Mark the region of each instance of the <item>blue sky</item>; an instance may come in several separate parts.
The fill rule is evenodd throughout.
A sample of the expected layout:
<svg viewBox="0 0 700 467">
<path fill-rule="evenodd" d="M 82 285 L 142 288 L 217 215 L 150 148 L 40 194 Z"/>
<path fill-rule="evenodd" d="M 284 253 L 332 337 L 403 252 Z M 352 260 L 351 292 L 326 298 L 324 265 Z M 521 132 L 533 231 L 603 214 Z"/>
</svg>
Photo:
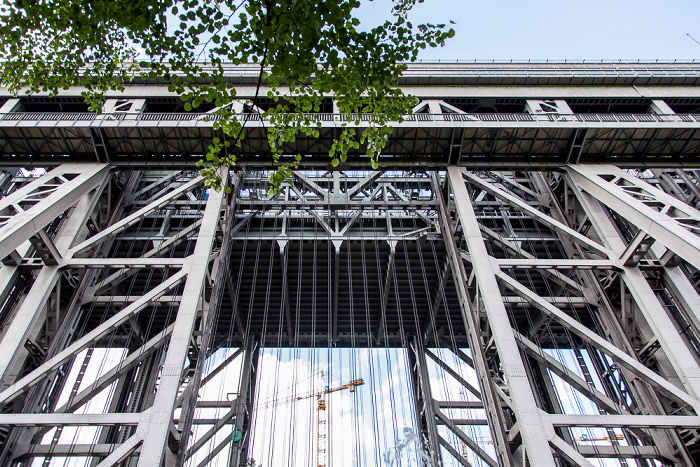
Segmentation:
<svg viewBox="0 0 700 467">
<path fill-rule="evenodd" d="M 671 59 L 700 60 L 700 46 L 689 38 L 688 33 L 700 42 L 700 1 L 696 0 L 502 0 L 427 0 L 414 8 L 414 22 L 448 23 L 452 19 L 456 35 L 445 47 L 423 51 L 421 58 L 425 60 L 547 60 L 666 60 Z M 357 14 L 363 24 L 372 25 L 387 17 L 391 4 L 390 0 L 365 1 Z"/>
</svg>

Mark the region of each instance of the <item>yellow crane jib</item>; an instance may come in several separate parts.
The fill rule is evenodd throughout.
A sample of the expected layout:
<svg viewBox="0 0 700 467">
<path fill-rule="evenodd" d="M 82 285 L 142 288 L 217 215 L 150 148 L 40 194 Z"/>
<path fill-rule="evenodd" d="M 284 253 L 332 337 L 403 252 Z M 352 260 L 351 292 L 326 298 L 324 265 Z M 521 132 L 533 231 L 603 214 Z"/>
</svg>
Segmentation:
<svg viewBox="0 0 700 467">
<path fill-rule="evenodd" d="M 354 392 L 357 386 L 363 385 L 366 383 L 361 379 L 357 379 L 359 380 L 354 380 L 347 383 L 341 386 L 332 389 L 327 387 L 321 392 L 318 394 L 327 394 L 339 391 L 346 389 L 350 389 L 350 392 Z"/>
</svg>

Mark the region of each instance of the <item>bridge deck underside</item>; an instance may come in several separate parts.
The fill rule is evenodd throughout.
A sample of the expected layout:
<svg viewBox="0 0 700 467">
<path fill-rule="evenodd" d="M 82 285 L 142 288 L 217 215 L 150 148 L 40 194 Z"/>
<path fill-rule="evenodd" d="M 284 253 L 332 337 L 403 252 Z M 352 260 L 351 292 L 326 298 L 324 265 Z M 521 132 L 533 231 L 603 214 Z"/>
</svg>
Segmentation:
<svg viewBox="0 0 700 467">
<path fill-rule="evenodd" d="M 520 125 L 495 121 L 473 126 L 463 125 L 459 122 L 427 122 L 423 125 L 402 125 L 394 130 L 384 151 L 381 163 L 384 168 L 441 167 L 453 164 L 474 168 L 558 168 L 570 163 L 616 164 L 631 167 L 670 167 L 697 166 L 700 162 L 700 122 L 691 123 L 686 127 L 660 122 L 638 125 L 582 123 L 578 125 Z M 179 126 L 167 121 L 165 126 L 156 125 L 87 127 L 67 126 L 0 127 L 0 165 L 17 167 L 36 166 L 53 166 L 68 162 L 107 162 L 120 167 L 141 168 L 154 167 L 193 168 L 204 155 L 215 133 L 210 126 Z M 302 168 L 326 168 L 330 161 L 326 157 L 339 128 L 322 128 L 318 139 L 299 135 L 294 143 L 285 144 L 284 152 L 292 155 L 303 154 Z M 238 154 L 240 163 L 249 168 L 269 168 L 274 165 L 263 128 L 247 128 L 247 135 Z M 345 168 L 369 166 L 365 148 L 361 147 L 350 153 Z M 95 136 L 98 132 L 103 145 L 95 147 Z M 583 143 L 579 148 L 575 141 Z"/>
<path fill-rule="evenodd" d="M 272 347 L 404 347 L 419 333 L 428 345 L 438 347 L 468 347 L 464 322 L 451 274 L 442 272 L 448 260 L 442 236 L 435 234 L 424 235 L 417 240 L 398 241 L 392 260 L 388 241 L 376 239 L 380 230 L 374 222 L 359 222 L 358 230 L 365 229 L 365 239 L 343 241 L 336 256 L 335 245 L 315 226 L 306 226 L 301 240 L 288 240 L 284 255 L 280 249 L 280 239 L 271 232 L 263 232 L 263 223 L 249 225 L 247 229 L 233 235 L 229 264 L 230 284 L 224 284 L 215 329 L 215 347 L 238 347 L 246 335 L 259 336 L 261 345 Z M 87 303 L 84 333 L 97 326 L 120 305 L 107 296 L 139 297 L 177 272 L 177 268 L 154 268 L 140 270 L 111 290 L 104 300 Z M 537 339 L 544 346 L 572 346 L 572 337 L 554 322 L 540 328 L 535 324 L 540 318 L 540 312 L 521 300 L 513 296 L 507 306 L 511 322 L 519 332 Z M 592 309 L 574 298 L 566 305 L 567 292 L 560 289 L 537 270 L 516 270 L 515 277 L 543 296 L 562 295 L 560 307 L 590 325 Z M 161 226 L 155 222 L 125 232 L 116 241 L 109 256 L 124 258 L 137 258 L 158 244 L 157 237 L 148 232 Z M 163 300 L 157 305 L 140 312 L 136 319 L 149 339 L 174 321 L 178 302 Z M 541 257 L 563 257 L 551 232 L 531 229 L 528 233 L 524 222 L 518 234 L 530 239 L 521 247 Z M 196 234 L 169 252 L 169 258 L 183 258 L 191 254 Z M 503 218 L 488 211 L 481 213 L 488 228 L 503 232 Z M 489 243 L 494 257 L 507 257 L 507 253 L 496 243 Z M 133 330 L 126 327 L 123 336 L 127 343 Z M 178 297 L 182 291 L 181 285 L 169 294 Z M 177 225 L 182 229 L 192 223 L 190 219 Z M 386 277 L 392 261 L 391 277 Z M 111 335 L 109 345 L 117 345 Z"/>
</svg>

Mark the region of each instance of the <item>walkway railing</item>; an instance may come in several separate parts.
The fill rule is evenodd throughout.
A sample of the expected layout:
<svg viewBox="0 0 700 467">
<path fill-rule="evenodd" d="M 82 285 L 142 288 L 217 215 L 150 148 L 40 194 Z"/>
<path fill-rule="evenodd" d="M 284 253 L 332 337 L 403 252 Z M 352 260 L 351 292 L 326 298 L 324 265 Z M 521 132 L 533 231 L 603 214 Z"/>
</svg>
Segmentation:
<svg viewBox="0 0 700 467">
<path fill-rule="evenodd" d="M 445 121 L 464 122 L 565 122 L 642 123 L 656 122 L 667 123 L 689 123 L 700 122 L 700 114 L 672 114 L 668 115 L 648 114 L 546 114 L 506 113 L 472 113 L 462 114 L 458 113 L 426 114 L 421 113 L 403 116 L 403 121 L 430 122 L 441 122 Z M 196 121 L 216 121 L 221 119 L 221 115 L 213 114 L 183 113 L 150 113 L 136 114 L 114 113 L 106 114 L 84 113 L 53 113 L 19 112 L 0 115 L 0 121 L 94 121 L 98 120 L 111 121 L 175 122 Z M 354 122 L 358 120 L 358 115 L 347 116 L 342 114 L 320 113 L 312 115 L 312 119 L 322 122 Z M 243 114 L 238 116 L 241 121 L 268 121 L 269 117 L 263 117 L 259 114 Z M 359 121 L 371 121 L 371 114 L 359 114 Z"/>
</svg>

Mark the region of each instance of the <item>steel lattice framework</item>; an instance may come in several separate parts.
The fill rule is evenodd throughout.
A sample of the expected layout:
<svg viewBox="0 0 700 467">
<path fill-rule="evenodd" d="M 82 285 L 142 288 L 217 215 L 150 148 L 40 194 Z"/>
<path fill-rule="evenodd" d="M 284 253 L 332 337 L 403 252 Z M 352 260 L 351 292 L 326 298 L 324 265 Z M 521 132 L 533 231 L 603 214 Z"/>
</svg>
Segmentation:
<svg viewBox="0 0 700 467">
<path fill-rule="evenodd" d="M 298 141 L 288 152 L 305 154 L 301 170 L 281 186 L 281 195 L 268 195 L 267 172 L 271 167 L 260 114 L 249 113 L 251 130 L 236 170 L 221 172 L 232 193 L 208 191 L 193 167 L 212 135 L 213 113 L 180 113 L 178 101 L 158 83 L 139 83 L 108 99 L 104 115 L 84 113 L 77 88 L 54 98 L 0 96 L 0 259 L 0 464 L 29 465 L 82 457 L 91 465 L 204 465 L 223 455 L 231 466 L 247 465 L 261 376 L 260 363 L 263 349 L 397 349 L 405 356 L 413 422 L 428 455 L 420 461 L 426 465 L 550 466 L 591 465 L 693 465 L 700 462 L 700 169 L 700 65 L 690 64 L 411 65 L 400 84 L 422 100 L 410 117 L 396 127 L 380 171 L 368 171 L 360 151 L 334 171 L 323 156 L 341 119 L 328 103 L 319 139 Z M 235 389 L 213 401 L 202 396 L 204 388 L 231 364 L 237 365 Z M 91 356 L 102 349 L 120 349 L 119 362 L 91 377 Z M 251 93 L 256 70 L 238 66 L 230 72 L 241 96 Z M 64 443 L 60 433 L 72 427 L 95 427 L 93 442 Z M 436 385 L 436 368 L 460 387 L 460 394 L 446 399 Z M 100 414 L 82 410 L 108 388 L 109 398 Z M 594 444 L 580 434 L 587 427 L 602 430 L 608 435 Z M 465 427 L 484 426 L 489 434 L 488 446 Z M 221 348 L 231 351 L 212 368 L 210 358 Z M 35 178 L 17 167 L 48 169 Z M 580 410 L 571 400 L 585 399 L 594 410 Z M 221 409 L 213 419 L 202 416 L 201 408 Z"/>
</svg>

